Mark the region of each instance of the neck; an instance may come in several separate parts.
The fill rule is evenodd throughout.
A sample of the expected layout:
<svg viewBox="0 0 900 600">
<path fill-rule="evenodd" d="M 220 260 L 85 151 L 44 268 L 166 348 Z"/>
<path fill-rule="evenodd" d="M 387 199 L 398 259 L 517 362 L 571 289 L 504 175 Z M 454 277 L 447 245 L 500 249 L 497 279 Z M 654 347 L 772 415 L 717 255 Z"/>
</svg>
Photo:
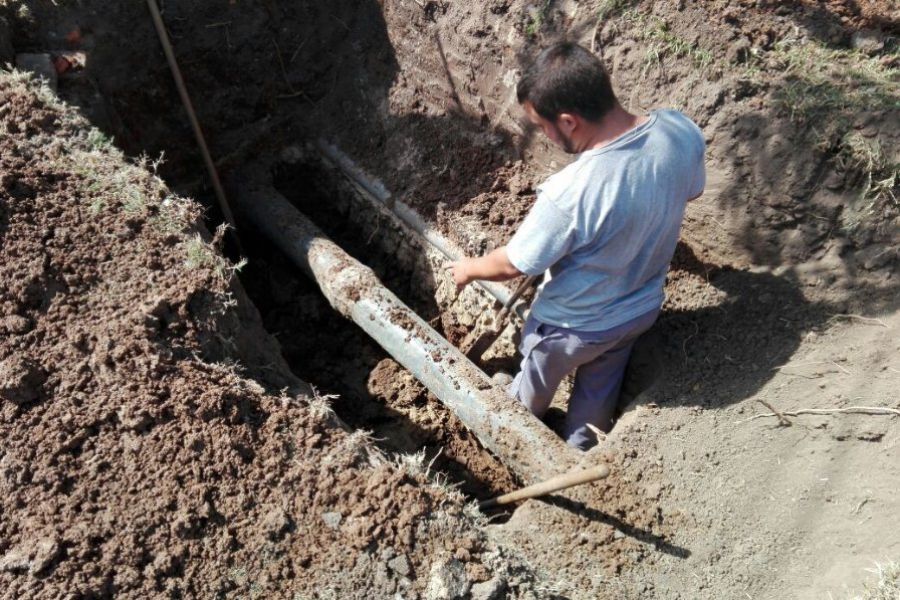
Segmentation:
<svg viewBox="0 0 900 600">
<path fill-rule="evenodd" d="M 591 123 L 586 130 L 584 140 L 579 151 L 598 149 L 607 145 L 628 131 L 647 121 L 648 117 L 635 115 L 627 111 L 616 103 L 614 108 L 597 123 Z"/>
</svg>

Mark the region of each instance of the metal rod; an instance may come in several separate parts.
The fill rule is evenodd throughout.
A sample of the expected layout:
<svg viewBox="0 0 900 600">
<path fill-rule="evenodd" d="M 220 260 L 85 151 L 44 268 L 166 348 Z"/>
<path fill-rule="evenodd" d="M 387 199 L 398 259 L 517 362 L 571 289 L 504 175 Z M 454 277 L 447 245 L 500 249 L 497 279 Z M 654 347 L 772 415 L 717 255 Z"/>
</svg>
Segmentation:
<svg viewBox="0 0 900 600">
<path fill-rule="evenodd" d="M 327 237 L 285 198 L 273 188 L 266 167 L 250 167 L 242 173 L 235 175 L 233 201 L 242 218 L 252 223 L 315 281 L 332 306 L 363 329 L 396 360 L 406 368 L 461 420 L 492 453 L 526 483 L 541 481 L 572 468 L 578 459 L 574 450 L 502 389 L 493 385 L 488 377 L 385 287 L 370 269 L 351 257 Z"/>
<path fill-rule="evenodd" d="M 146 0 L 158 35 L 182 102 L 188 115 L 193 132 L 199 147 L 219 205 L 228 224 L 236 231 L 236 223 L 207 145 L 199 122 L 196 116 L 191 99 L 187 90 L 163 21 L 156 0 Z"/>
</svg>

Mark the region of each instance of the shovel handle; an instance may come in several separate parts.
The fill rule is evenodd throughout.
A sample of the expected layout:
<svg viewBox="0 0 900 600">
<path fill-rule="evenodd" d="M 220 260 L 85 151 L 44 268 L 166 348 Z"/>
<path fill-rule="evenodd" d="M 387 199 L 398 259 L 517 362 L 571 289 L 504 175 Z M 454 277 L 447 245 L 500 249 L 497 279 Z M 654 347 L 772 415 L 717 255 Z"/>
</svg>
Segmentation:
<svg viewBox="0 0 900 600">
<path fill-rule="evenodd" d="M 581 484 L 590 482 L 607 477 L 611 471 L 607 465 L 600 465 L 586 469 L 562 474 L 547 480 L 479 503 L 479 509 L 483 509 L 515 502 L 526 499 L 538 497 Z"/>
<path fill-rule="evenodd" d="M 519 284 L 513 293 L 497 314 L 495 321 L 497 329 L 502 329 L 502 325 L 506 318 L 511 308 L 528 287 L 535 281 L 536 276 L 528 276 Z"/>
</svg>

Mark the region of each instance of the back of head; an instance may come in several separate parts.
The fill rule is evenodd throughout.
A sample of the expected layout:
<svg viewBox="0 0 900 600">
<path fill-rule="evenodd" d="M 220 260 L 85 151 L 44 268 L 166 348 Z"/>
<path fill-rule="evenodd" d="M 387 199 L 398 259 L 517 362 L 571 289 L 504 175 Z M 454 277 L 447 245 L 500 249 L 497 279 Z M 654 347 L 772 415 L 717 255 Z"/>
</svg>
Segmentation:
<svg viewBox="0 0 900 600">
<path fill-rule="evenodd" d="M 526 70 L 517 86 L 518 103 L 530 102 L 541 117 L 554 123 L 561 113 L 576 114 L 589 121 L 599 122 L 617 103 L 608 74 L 600 60 L 587 49 L 573 42 L 561 42 L 543 50 Z"/>
</svg>

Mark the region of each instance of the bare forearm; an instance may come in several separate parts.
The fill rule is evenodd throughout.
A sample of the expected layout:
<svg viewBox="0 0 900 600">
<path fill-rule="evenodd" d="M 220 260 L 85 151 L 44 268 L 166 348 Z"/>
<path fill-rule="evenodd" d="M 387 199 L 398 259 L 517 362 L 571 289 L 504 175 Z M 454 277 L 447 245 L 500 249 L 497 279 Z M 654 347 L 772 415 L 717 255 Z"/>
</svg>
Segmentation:
<svg viewBox="0 0 900 600">
<path fill-rule="evenodd" d="M 504 281 L 521 275 L 520 271 L 513 266 L 509 260 L 505 247 L 501 247 L 481 257 L 470 259 L 467 266 L 471 279 L 476 280 L 499 281 Z"/>
<path fill-rule="evenodd" d="M 466 258 L 455 262 L 450 265 L 453 275 L 458 287 L 462 288 L 470 282 L 475 280 L 496 281 L 504 281 L 521 275 L 520 271 L 510 262 L 505 247 L 501 247 L 483 256 L 476 258 Z"/>
</svg>

